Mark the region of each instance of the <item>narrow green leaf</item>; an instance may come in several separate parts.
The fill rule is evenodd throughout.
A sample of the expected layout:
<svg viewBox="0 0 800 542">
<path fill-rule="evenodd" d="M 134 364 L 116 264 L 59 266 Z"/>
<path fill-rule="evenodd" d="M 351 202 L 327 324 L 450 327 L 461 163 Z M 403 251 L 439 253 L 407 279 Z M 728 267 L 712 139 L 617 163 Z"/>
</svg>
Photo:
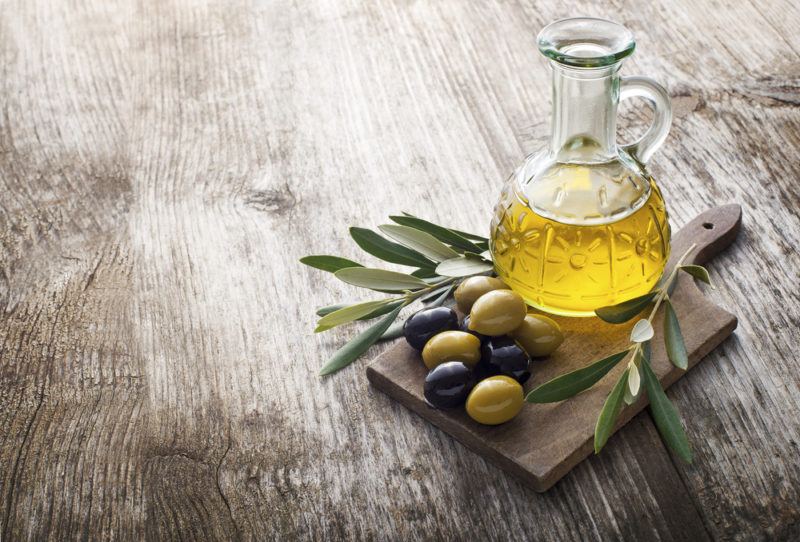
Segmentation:
<svg viewBox="0 0 800 542">
<path fill-rule="evenodd" d="M 678 413 L 674 406 L 666 396 L 656 376 L 653 372 L 649 363 L 643 363 L 641 368 L 643 378 L 650 402 L 650 407 L 655 422 L 663 439 L 672 450 L 682 459 L 688 463 L 692 462 L 692 453 Z"/>
<path fill-rule="evenodd" d="M 635 363 L 630 363 L 628 371 L 628 388 L 632 397 L 638 396 L 640 389 L 640 375 L 637 367 Z"/>
<path fill-rule="evenodd" d="M 438 275 L 450 277 L 463 277 L 493 271 L 494 267 L 492 263 L 484 260 L 472 257 L 460 257 L 443 261 L 435 268 Z"/>
<path fill-rule="evenodd" d="M 327 255 L 310 255 L 300 259 L 300 262 L 311 267 L 332 273 L 344 268 L 353 267 L 363 267 L 361 264 L 345 258 Z"/>
<path fill-rule="evenodd" d="M 625 392 L 624 401 L 627 405 L 631 405 L 638 399 L 641 394 L 642 387 L 640 382 L 641 380 L 640 376 L 641 372 L 640 370 L 636 369 L 636 377 L 637 381 L 635 386 L 636 392 L 631 394 L 632 387 L 631 384 L 631 375 L 629 375 L 629 385 Z M 650 358 L 650 341 L 646 341 L 641 344 L 640 348 L 637 352 L 636 358 L 640 367 L 642 363 L 648 362 Z M 631 364 L 635 366 L 634 362 Z"/>
<path fill-rule="evenodd" d="M 640 343 L 648 341 L 654 336 L 654 330 L 650 322 L 646 319 L 639 319 L 631 330 L 630 340 L 633 342 Z"/>
<path fill-rule="evenodd" d="M 665 300 L 664 333 L 664 337 L 667 354 L 671 362 L 677 367 L 684 370 L 688 369 L 688 357 L 684 341 L 677 316 L 672 305 L 669 300 Z"/>
<path fill-rule="evenodd" d="M 403 303 L 403 300 L 384 299 L 384 300 L 369 301 L 347 306 L 323 316 L 319 321 L 315 332 L 325 331 L 343 324 L 349 323 L 358 319 L 372 318 L 389 312 L 399 305 Z"/>
<path fill-rule="evenodd" d="M 466 238 L 450 229 L 443 227 L 420 218 L 408 216 L 390 216 L 389 218 L 396 223 L 402 225 L 407 226 L 429 233 L 437 239 L 460 249 L 475 253 L 480 253 L 482 249 Z"/>
<path fill-rule="evenodd" d="M 596 423 L 594 441 L 594 448 L 595 454 L 598 454 L 604 446 L 612 433 L 615 423 L 622 406 L 622 401 L 628 381 L 630 369 L 627 369 L 622 375 L 606 399 Z"/>
<path fill-rule="evenodd" d="M 383 341 L 390 340 L 397 338 L 403 335 L 404 324 L 405 322 L 401 320 L 395 322 L 383 333 L 379 339 L 379 341 Z"/>
<path fill-rule="evenodd" d="M 658 293 L 656 290 L 647 294 L 632 299 L 616 305 L 600 308 L 595 310 L 595 314 L 600 318 L 610 323 L 620 324 L 626 322 L 631 319 L 642 311 Z"/>
<path fill-rule="evenodd" d="M 715 288 L 711 281 L 710 276 L 706 268 L 698 265 L 682 265 L 679 269 L 689 274 L 695 278 L 701 280 L 713 288 Z"/>
<path fill-rule="evenodd" d="M 384 233 L 402 245 L 414 250 L 422 254 L 426 257 L 436 262 L 440 262 L 449 259 L 459 257 L 458 253 L 428 233 L 407 226 L 399 225 L 382 225 L 378 228 Z"/>
<path fill-rule="evenodd" d="M 408 274 L 385 270 L 372 268 L 346 268 L 336 272 L 335 276 L 342 281 L 357 286 L 382 291 L 396 291 L 417 290 L 428 286 L 428 284 L 423 280 Z"/>
<path fill-rule="evenodd" d="M 442 293 L 427 306 L 429 307 L 437 307 L 442 305 L 455 288 L 455 284 L 451 284 L 445 291 L 441 292 Z"/>
<path fill-rule="evenodd" d="M 341 304 L 336 304 L 319 308 L 316 312 L 316 315 L 321 317 L 331 313 L 337 310 L 350 306 L 355 303 L 339 303 Z"/>
<path fill-rule="evenodd" d="M 336 304 L 319 308 L 316 312 L 317 316 L 323 317 L 337 310 L 357 304 L 358 303 L 342 303 L 340 304 Z M 394 307 L 390 304 L 377 309 L 371 313 L 357 319 L 358 320 L 368 320 L 392 311 Z"/>
<path fill-rule="evenodd" d="M 434 278 L 439 278 L 439 275 L 436 274 L 435 270 L 432 266 L 431 268 L 421 268 L 417 269 L 410 274 L 416 277 L 425 279 Z"/>
<path fill-rule="evenodd" d="M 450 229 L 455 233 L 473 241 L 478 245 L 484 245 L 488 244 L 489 239 L 483 236 L 478 235 L 467 232 L 462 231 L 455 229 Z"/>
<path fill-rule="evenodd" d="M 578 370 L 565 374 L 545 383 L 528 393 L 525 401 L 533 403 L 546 403 L 562 401 L 592 386 L 606 374 L 628 354 L 630 350 L 625 350 L 595 362 L 588 366 Z"/>
<path fill-rule="evenodd" d="M 349 231 L 351 236 L 361 249 L 370 254 L 382 260 L 392 263 L 416 267 L 432 269 L 436 264 L 423 255 L 416 251 L 399 244 L 392 242 L 373 231 L 365 228 L 351 227 Z"/>
<path fill-rule="evenodd" d="M 320 371 L 320 375 L 323 376 L 336 372 L 351 363 L 360 356 L 382 336 L 396 319 L 404 305 L 400 305 L 376 323 L 351 340 L 336 352 Z"/>
<path fill-rule="evenodd" d="M 362 317 L 358 318 L 359 321 L 369 320 L 388 313 L 392 311 L 398 304 L 405 303 L 405 301 L 397 301 L 397 302 L 389 304 L 379 308 L 372 312 Z"/>
<path fill-rule="evenodd" d="M 451 231 L 467 239 L 480 243 L 484 243 L 488 242 L 488 238 L 478 235 L 450 228 L 447 228 Z M 406 212 L 401 212 L 405 217 L 414 218 L 420 218 Z"/>
<path fill-rule="evenodd" d="M 439 296 L 443 292 L 449 288 L 449 285 L 444 285 L 429 292 L 419 298 L 420 301 L 424 303 Z"/>
</svg>

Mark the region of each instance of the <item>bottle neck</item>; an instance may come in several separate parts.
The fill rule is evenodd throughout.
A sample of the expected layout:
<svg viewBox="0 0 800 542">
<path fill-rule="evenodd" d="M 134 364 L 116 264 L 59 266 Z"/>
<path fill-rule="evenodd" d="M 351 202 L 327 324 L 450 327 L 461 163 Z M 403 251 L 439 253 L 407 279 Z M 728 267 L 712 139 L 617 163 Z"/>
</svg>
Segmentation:
<svg viewBox="0 0 800 542">
<path fill-rule="evenodd" d="M 616 117 L 619 98 L 619 86 L 618 65 L 600 69 L 590 69 L 570 68 L 552 61 L 552 98 L 553 104 L 552 135 L 550 145 L 550 153 L 559 162 L 603 162 L 617 156 L 616 137 Z"/>
</svg>

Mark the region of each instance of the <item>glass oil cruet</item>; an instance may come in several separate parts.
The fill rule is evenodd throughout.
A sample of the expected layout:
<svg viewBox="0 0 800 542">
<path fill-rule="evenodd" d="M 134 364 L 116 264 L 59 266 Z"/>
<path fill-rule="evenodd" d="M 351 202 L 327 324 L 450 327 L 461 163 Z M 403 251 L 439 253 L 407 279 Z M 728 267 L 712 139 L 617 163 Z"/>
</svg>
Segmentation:
<svg viewBox="0 0 800 542">
<path fill-rule="evenodd" d="M 591 316 L 596 308 L 620 303 L 649 292 L 659 280 L 669 256 L 670 228 L 663 198 L 645 165 L 666 138 L 671 124 L 671 108 L 667 91 L 648 77 L 620 77 L 621 62 L 634 51 L 635 43 L 630 30 L 613 22 L 591 18 L 571 18 L 549 24 L 538 36 L 539 51 L 549 59 L 552 69 L 552 128 L 548 147 L 529 156 L 507 181 L 495 210 L 491 226 L 491 250 L 498 275 L 530 305 L 549 313 L 573 316 Z M 616 143 L 616 118 L 619 101 L 632 97 L 644 97 L 654 109 L 654 122 L 638 141 L 624 146 Z"/>
</svg>

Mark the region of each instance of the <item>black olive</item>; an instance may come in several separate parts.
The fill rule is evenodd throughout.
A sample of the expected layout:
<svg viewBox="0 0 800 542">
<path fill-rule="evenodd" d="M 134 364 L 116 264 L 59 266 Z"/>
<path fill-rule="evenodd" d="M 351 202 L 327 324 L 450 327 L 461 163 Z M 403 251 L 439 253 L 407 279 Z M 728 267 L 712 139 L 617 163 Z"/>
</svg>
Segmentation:
<svg viewBox="0 0 800 542">
<path fill-rule="evenodd" d="M 525 383 L 531 375 L 530 368 L 530 357 L 512 338 L 505 336 L 491 338 L 481 346 L 481 359 L 476 370 L 482 377 L 494 375 L 504 375 L 512 377 L 521 384 Z"/>
<path fill-rule="evenodd" d="M 462 405 L 475 385 L 476 381 L 470 368 L 462 362 L 456 361 L 441 363 L 428 373 L 425 379 L 424 388 L 424 395 L 428 403 L 435 408 L 450 408 Z"/>
<path fill-rule="evenodd" d="M 486 342 L 489 338 L 489 336 L 484 335 L 477 332 L 469 328 L 470 316 L 466 315 L 463 319 L 459 327 L 459 330 L 469 333 L 477 337 L 482 343 Z"/>
<path fill-rule="evenodd" d="M 443 331 L 458 329 L 458 318 L 456 312 L 452 309 L 444 307 L 436 307 L 423 309 L 412 315 L 405 321 L 403 330 L 406 340 L 411 346 L 420 351 L 423 349 L 427 341 L 433 336 Z"/>
</svg>

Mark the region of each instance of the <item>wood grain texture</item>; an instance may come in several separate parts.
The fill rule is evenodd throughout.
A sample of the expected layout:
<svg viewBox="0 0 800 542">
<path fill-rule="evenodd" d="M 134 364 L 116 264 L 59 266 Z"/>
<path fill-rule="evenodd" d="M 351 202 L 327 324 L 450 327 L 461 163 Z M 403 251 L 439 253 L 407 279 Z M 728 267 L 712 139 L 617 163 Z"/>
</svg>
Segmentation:
<svg viewBox="0 0 800 542">
<path fill-rule="evenodd" d="M 403 341 L 396 344 L 367 366 L 367 376 L 374 386 L 537 491 L 546 491 L 593 451 L 595 424 L 606 399 L 627 366 L 627 361 L 621 363 L 590 389 L 566 401 L 548 404 L 528 405 L 513 420 L 498 427 L 485 427 L 471 420 L 463 408 L 437 410 L 428 405 L 422 392 L 427 371 L 417 351 Z M 564 344 L 546 360 L 534 360 L 531 379 L 524 386 L 525 393 L 548 381 L 629 348 L 631 329 L 636 318 L 623 325 L 611 325 L 594 318 L 571 318 L 550 315 L 564 331 Z M 691 278 L 681 273 L 670 299 L 680 319 L 689 362 L 687 371 L 731 335 L 737 324 L 736 317 L 706 299 Z M 703 212 L 673 236 L 671 257 L 664 274 L 672 272 L 679 258 L 686 254 L 685 264 L 700 264 L 710 260 L 734 241 L 741 224 L 741 208 L 737 205 L 726 205 Z M 653 371 L 665 389 L 687 373 L 671 364 L 667 356 L 662 335 L 664 311 L 660 309 L 653 321 L 654 328 L 659 330 L 659 338 L 653 341 L 651 364 Z M 617 419 L 615 431 L 629 421 L 648 404 L 645 392 L 639 400 L 621 410 Z"/>
<path fill-rule="evenodd" d="M 795 2 L 714 2 L 705 0 L 440 2 L 317 0 L 306 2 L 170 0 L 33 0 L 4 2 L 0 22 L 0 534 L 3 540 L 125 539 L 630 539 L 796 539 L 800 534 L 798 331 L 800 324 L 800 164 L 800 57 L 799 8 Z M 315 372 L 356 329 L 313 335 L 314 307 L 362 295 L 296 263 L 308 253 L 337 253 L 371 264 L 346 237 L 347 225 L 375 226 L 400 209 L 468 230 L 486 229 L 499 186 L 516 164 L 548 134 L 549 86 L 546 65 L 534 49 L 534 35 L 546 22 L 579 13 L 622 21 L 636 33 L 638 49 L 623 73 L 649 75 L 669 86 L 677 113 L 670 137 L 652 162 L 676 228 L 711 206 L 734 201 L 744 206 L 745 226 L 737 245 L 711 264 L 718 288 L 710 299 L 741 317 L 736 336 L 670 389 L 696 450 L 693 466 L 673 464 L 647 417 L 641 415 L 615 436 L 601 455 L 584 461 L 546 495 L 535 494 L 368 386 L 361 362 L 329 379 L 318 379 Z M 625 104 L 625 119 L 634 131 L 648 116 L 636 104 Z"/>
</svg>

